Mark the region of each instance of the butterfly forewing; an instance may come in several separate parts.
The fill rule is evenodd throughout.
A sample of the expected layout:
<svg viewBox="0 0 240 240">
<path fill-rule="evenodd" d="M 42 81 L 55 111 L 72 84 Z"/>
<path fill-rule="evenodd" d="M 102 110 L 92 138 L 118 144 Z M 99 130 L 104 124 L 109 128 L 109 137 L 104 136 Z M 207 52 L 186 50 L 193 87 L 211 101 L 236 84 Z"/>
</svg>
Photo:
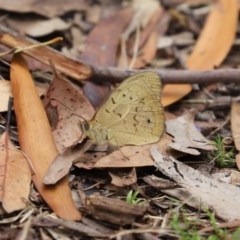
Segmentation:
<svg viewBox="0 0 240 240">
<path fill-rule="evenodd" d="M 101 126 L 102 130 L 106 133 L 108 143 L 114 145 L 122 146 L 123 145 L 139 145 L 152 143 L 158 141 L 163 132 L 164 124 L 163 109 L 161 103 L 161 89 L 162 89 L 160 80 L 157 74 L 150 72 L 143 72 L 127 78 L 110 96 L 106 102 L 104 103 L 96 114 L 93 121 L 89 124 L 93 124 L 92 129 L 96 123 Z"/>
</svg>

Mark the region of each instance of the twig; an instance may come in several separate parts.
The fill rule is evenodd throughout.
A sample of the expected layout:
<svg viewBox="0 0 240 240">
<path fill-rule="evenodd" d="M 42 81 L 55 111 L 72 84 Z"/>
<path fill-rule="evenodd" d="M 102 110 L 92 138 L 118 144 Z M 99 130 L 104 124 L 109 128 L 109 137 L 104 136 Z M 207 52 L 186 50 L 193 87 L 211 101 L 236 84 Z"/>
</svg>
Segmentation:
<svg viewBox="0 0 240 240">
<path fill-rule="evenodd" d="M 194 83 L 203 84 L 220 83 L 240 82 L 240 70 L 236 69 L 222 69 L 202 71 L 184 70 L 168 70 L 150 69 L 138 70 L 122 69 L 111 67 L 100 67 L 92 66 L 93 73 L 91 78 L 95 81 L 106 81 L 114 83 L 120 82 L 124 79 L 133 74 L 146 71 L 150 71 L 155 72 L 159 75 L 161 79 L 164 84 L 196 84 Z"/>
<path fill-rule="evenodd" d="M 144 71 L 151 71 L 155 72 L 160 76 L 163 83 L 166 84 L 195 84 L 193 83 L 204 84 L 219 83 L 240 82 L 240 70 L 236 69 L 221 69 L 204 71 L 182 70 L 174 70 L 170 69 L 166 70 L 158 69 L 150 69 L 138 70 L 122 69 L 111 67 L 103 67 L 91 66 L 87 64 L 74 59 L 69 58 L 50 48 L 42 48 L 42 56 L 37 56 L 39 52 L 35 53 L 33 48 L 31 51 L 24 52 L 31 57 L 48 64 L 49 58 L 53 59 L 57 69 L 77 80 L 84 80 L 91 75 L 91 79 L 95 81 L 108 82 L 115 83 L 120 82 L 124 79 L 135 73 L 138 73 Z M 1 35 L 0 43 L 9 47 L 15 48 L 17 44 L 22 47 L 26 47 L 36 42 L 29 38 L 24 37 L 24 39 L 17 33 L 3 26 L 0 26 L 0 37 Z"/>
</svg>

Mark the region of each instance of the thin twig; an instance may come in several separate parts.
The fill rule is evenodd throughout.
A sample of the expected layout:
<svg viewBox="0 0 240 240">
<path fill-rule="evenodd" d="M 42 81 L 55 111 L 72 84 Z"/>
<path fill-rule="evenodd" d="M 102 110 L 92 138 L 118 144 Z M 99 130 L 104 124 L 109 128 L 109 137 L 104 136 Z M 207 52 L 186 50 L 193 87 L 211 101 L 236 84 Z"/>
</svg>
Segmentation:
<svg viewBox="0 0 240 240">
<path fill-rule="evenodd" d="M 184 70 L 176 70 L 168 69 L 170 70 L 156 69 L 133 70 L 127 69 L 122 69 L 111 67 L 100 67 L 92 66 L 93 73 L 91 78 L 95 81 L 101 80 L 102 81 L 106 81 L 114 83 L 118 83 L 133 74 L 148 71 L 156 72 L 160 77 L 164 84 L 197 84 L 195 83 L 202 84 L 220 83 L 240 82 L 240 70 L 236 69 L 222 69 L 202 71 Z"/>
</svg>

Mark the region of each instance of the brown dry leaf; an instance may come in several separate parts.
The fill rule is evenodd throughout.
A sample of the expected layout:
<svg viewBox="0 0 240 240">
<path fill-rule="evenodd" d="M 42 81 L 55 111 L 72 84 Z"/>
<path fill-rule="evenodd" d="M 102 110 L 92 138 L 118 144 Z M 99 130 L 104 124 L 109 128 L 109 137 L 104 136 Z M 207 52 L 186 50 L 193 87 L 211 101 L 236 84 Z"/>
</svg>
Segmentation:
<svg viewBox="0 0 240 240">
<path fill-rule="evenodd" d="M 83 92 L 84 94 L 87 98 L 94 108 L 98 108 L 109 95 L 111 91 L 111 89 L 110 85 L 103 85 L 97 84 L 91 81 L 86 81 L 83 87 Z"/>
<path fill-rule="evenodd" d="M 53 135 L 59 152 L 61 152 L 65 149 L 73 145 L 80 137 L 82 133 L 79 126 L 80 117 L 87 119 L 91 119 L 95 112 L 92 106 L 83 94 L 81 89 L 67 80 L 60 77 L 55 73 L 54 74 L 53 81 L 48 91 L 44 100 L 44 103 L 48 116 L 52 129 Z"/>
<path fill-rule="evenodd" d="M 198 202 L 198 207 L 202 205 L 206 206 L 210 208 L 215 212 L 217 216 L 227 221 L 235 220 L 240 218 L 240 204 L 239 206 L 240 191 L 239 187 L 219 181 L 201 174 L 200 172 L 180 162 L 170 156 L 165 156 L 160 153 L 157 148 L 153 148 L 151 152 L 155 162 L 156 167 L 165 175 L 172 179 L 176 182 L 182 187 L 189 192 L 191 198 Z"/>
<path fill-rule="evenodd" d="M 8 102 L 10 97 L 12 97 L 12 93 L 10 83 L 10 81 L 2 80 L 0 80 L 0 112 L 6 112 L 8 109 Z M 38 92 L 39 96 L 40 96 L 44 95 L 46 91 L 43 85 L 38 85 L 40 84 L 36 83 L 36 88 Z"/>
<path fill-rule="evenodd" d="M 121 67 L 140 68 L 144 67 L 147 64 L 152 61 L 155 56 L 157 49 L 158 38 L 166 32 L 169 20 L 169 16 L 163 10 L 156 0 L 150 2 L 154 4 L 150 8 L 149 2 L 143 1 L 141 3 L 134 11 L 134 15 L 128 27 L 122 35 L 122 49 L 121 54 L 118 61 L 118 66 Z M 129 37 L 132 32 L 136 32 L 135 36 L 129 39 L 127 44 L 128 46 L 128 54 L 126 52 L 125 42 Z M 140 33 L 138 32 L 140 31 L 139 26 L 144 27 Z M 144 6 L 147 9 L 143 14 Z M 127 55 L 132 56 L 127 59 Z M 143 15 L 141 19 L 142 12 Z"/>
<path fill-rule="evenodd" d="M 240 116 L 240 103 L 236 101 L 233 101 L 231 105 L 231 126 L 232 134 L 235 146 L 238 151 L 240 151 L 240 120 L 239 122 Z M 236 158 L 236 163 L 239 170 L 240 168 L 240 153 L 238 153 L 235 158 Z"/>
<path fill-rule="evenodd" d="M 166 121 L 166 132 L 170 134 L 170 135 L 174 137 L 173 141 L 175 142 L 168 144 L 168 146 L 176 150 L 186 153 L 194 155 L 198 155 L 201 153 L 196 149 L 203 149 L 201 150 L 211 151 L 215 149 L 215 146 L 198 131 L 194 123 L 194 115 L 190 113 L 187 113 L 175 119 Z"/>
<path fill-rule="evenodd" d="M 37 93 L 26 63 L 20 54 L 16 54 L 13 58 L 10 71 L 11 85 L 14 98 L 14 107 L 17 118 L 18 131 L 19 135 L 19 141 L 21 148 L 30 160 L 33 166 L 34 172 L 32 179 L 37 189 L 45 201 L 53 210 L 59 216 L 64 219 L 73 220 L 77 220 L 81 219 L 81 215 L 76 208 L 73 202 L 70 189 L 68 185 L 68 179 L 65 178 L 55 186 L 49 187 L 43 184 L 43 178 L 51 162 L 58 153 L 52 135 L 48 120 L 40 99 Z"/>
<path fill-rule="evenodd" d="M 86 47 L 80 58 L 80 59 L 86 63 L 98 66 L 116 66 L 116 58 L 117 54 L 118 46 L 120 42 L 120 37 L 124 29 L 130 21 L 132 12 L 128 9 L 125 9 L 114 14 L 109 17 L 102 19 L 90 33 L 86 41 Z"/>
<path fill-rule="evenodd" d="M 230 0 L 221 0 L 215 2 L 211 11 L 207 19 L 204 27 L 194 49 L 192 53 L 189 57 L 186 64 L 187 64 L 188 69 L 195 70 L 210 70 L 215 68 L 220 65 L 227 55 L 234 41 L 235 35 L 237 29 L 238 15 L 238 5 L 236 0 L 228 1 Z"/>
<path fill-rule="evenodd" d="M 110 169 L 108 172 L 111 178 L 111 184 L 112 184 L 118 187 L 122 187 L 129 186 L 137 182 L 137 178 L 136 169 L 134 168 L 126 169 Z"/>
<path fill-rule="evenodd" d="M 55 158 L 50 165 L 47 171 L 43 180 L 44 184 L 55 184 L 61 179 L 67 175 L 68 175 L 70 169 L 72 165 L 73 161 L 81 157 L 81 156 L 89 147 L 88 143 L 83 146 L 82 147 L 79 143 L 75 146 L 67 148 L 64 152 L 56 156 Z"/>
<path fill-rule="evenodd" d="M 22 0 L 21 2 L 17 0 L 13 0 L 11 1 L 1 1 L 1 4 L 0 9 L 14 12 L 23 13 L 34 12 L 39 14 L 50 18 L 56 16 L 62 15 L 67 12 L 70 11 L 78 11 L 85 10 L 89 8 L 87 1 L 81 0 L 76 1 L 74 0 L 68 0 L 67 4 L 65 0 L 41 0 L 43 1 L 35 0 Z"/>
<path fill-rule="evenodd" d="M 91 76 L 92 72 L 91 68 L 88 65 L 84 64 L 79 61 L 69 58 L 65 56 L 59 52 L 51 48 L 47 47 L 36 47 L 38 48 L 33 48 L 29 50 L 24 51 L 24 54 L 26 54 L 32 58 L 37 60 L 49 66 L 49 58 L 53 61 L 56 68 L 58 70 L 77 80 L 85 80 Z M 0 26 L 0 43 L 7 46 L 11 48 L 23 48 L 31 45 L 37 43 L 25 38 L 21 38 L 14 34 L 10 34 L 8 29 L 1 25 Z"/>
<path fill-rule="evenodd" d="M 220 0 L 215 2 L 211 11 L 207 19 L 204 27 L 195 47 L 193 51 L 187 60 L 186 64 L 188 69 L 193 70 L 210 70 L 220 65 L 227 55 L 231 47 L 234 40 L 235 35 L 237 26 L 238 14 L 238 6 L 236 0 L 228 1 L 230 0 Z M 172 104 L 186 95 L 192 90 L 192 86 L 188 84 L 180 85 L 175 84 L 173 85 L 165 85 L 163 91 L 163 105 L 166 106 Z"/>
<path fill-rule="evenodd" d="M 106 18 L 101 20 L 90 33 L 87 38 L 86 42 L 86 46 L 83 52 L 80 57 L 81 60 L 89 64 L 99 66 L 116 66 L 118 48 L 120 41 L 120 37 L 123 31 L 126 26 L 130 21 L 132 12 L 128 9 L 125 9 L 114 14 Z M 100 102 L 104 100 L 109 93 L 109 86 L 103 85 L 98 85 L 94 83 L 87 82 L 84 86 L 83 90 L 85 94 L 94 107 L 98 107 Z"/>
<path fill-rule="evenodd" d="M 7 23 L 9 27 L 16 30 L 22 34 L 22 35 L 26 35 L 26 34 L 33 37 L 39 37 L 44 36 L 50 34 L 55 31 L 62 31 L 66 30 L 70 28 L 71 24 L 66 22 L 59 18 L 55 18 L 44 20 L 42 18 L 38 17 L 33 18 L 32 15 L 30 18 L 26 18 L 22 19 L 18 18 L 13 18 L 7 19 Z"/>
<path fill-rule="evenodd" d="M 9 213 L 14 212 L 12 211 L 20 210 L 26 207 L 28 203 L 28 198 L 30 190 L 31 176 L 31 172 L 30 165 L 27 160 L 23 153 L 16 148 L 10 141 L 8 133 L 4 132 L 0 138 L 0 152 L 1 150 L 0 159 L 0 168 L 1 172 L 0 176 L 0 200 L 5 211 Z"/>
<path fill-rule="evenodd" d="M 115 168 L 136 167 L 153 166 L 153 161 L 149 151 L 154 144 L 149 144 L 151 145 L 135 146 L 128 146 L 122 147 L 119 152 L 119 150 L 112 152 L 112 153 L 101 158 L 92 166 L 95 168 Z M 171 142 L 171 137 L 166 134 L 164 134 L 158 143 L 156 143 L 159 148 L 163 154 L 169 154 L 170 150 L 168 146 Z M 170 153 L 174 155 L 173 151 Z"/>
<path fill-rule="evenodd" d="M 8 105 L 9 97 L 13 96 L 12 95 L 11 91 L 10 82 L 5 80 L 0 80 L 0 112 L 3 112 L 8 110 Z"/>
</svg>

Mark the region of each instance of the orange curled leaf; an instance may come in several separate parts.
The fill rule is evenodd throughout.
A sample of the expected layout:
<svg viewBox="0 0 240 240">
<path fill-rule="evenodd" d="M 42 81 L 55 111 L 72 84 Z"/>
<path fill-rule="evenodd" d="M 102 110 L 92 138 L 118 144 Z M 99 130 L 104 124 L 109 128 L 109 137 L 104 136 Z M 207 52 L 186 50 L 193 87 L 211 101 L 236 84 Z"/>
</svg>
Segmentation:
<svg viewBox="0 0 240 240">
<path fill-rule="evenodd" d="M 16 115 L 19 135 L 19 142 L 22 149 L 30 160 L 33 166 L 34 172 L 32 179 L 38 191 L 46 202 L 60 218 L 71 220 L 78 220 L 82 218 L 79 212 L 76 208 L 73 202 L 67 178 L 65 178 L 56 185 L 50 187 L 43 184 L 43 178 L 51 162 L 57 154 L 57 149 L 52 135 L 50 126 L 44 109 L 35 87 L 27 66 L 26 62 L 20 54 L 17 54 L 13 56 L 10 72 L 11 84 L 14 101 L 14 107 Z"/>
</svg>

